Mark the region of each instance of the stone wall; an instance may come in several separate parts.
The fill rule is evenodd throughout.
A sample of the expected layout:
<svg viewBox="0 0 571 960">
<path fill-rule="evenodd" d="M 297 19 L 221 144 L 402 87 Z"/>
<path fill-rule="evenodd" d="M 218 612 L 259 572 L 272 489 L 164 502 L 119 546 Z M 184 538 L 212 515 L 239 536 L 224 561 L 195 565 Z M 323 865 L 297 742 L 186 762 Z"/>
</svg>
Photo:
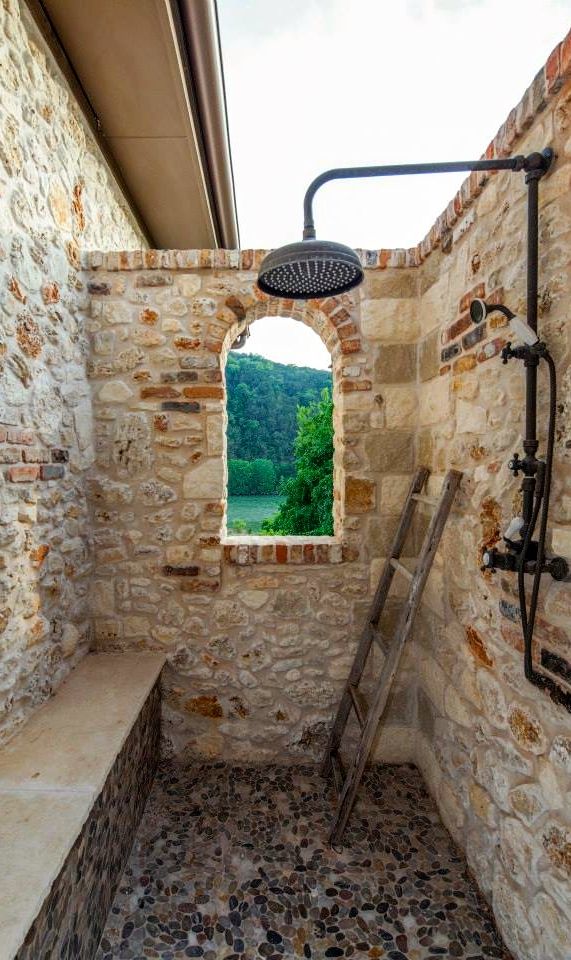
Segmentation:
<svg viewBox="0 0 571 960">
<path fill-rule="evenodd" d="M 92 255 L 91 360 L 97 457 L 90 483 L 97 568 L 93 594 L 96 645 L 101 649 L 159 649 L 166 652 L 169 666 L 165 674 L 165 732 L 175 748 L 214 757 L 267 760 L 286 755 L 299 761 L 318 754 L 366 612 L 372 577 L 377 575 L 407 473 L 412 466 L 416 396 L 413 356 L 417 332 L 415 279 L 396 267 L 377 273 L 356 294 L 308 304 L 269 300 L 256 287 L 256 267 L 262 252 L 150 251 L 146 253 Z M 225 356 L 243 326 L 265 316 L 288 315 L 311 326 L 331 351 L 335 409 L 334 538 L 227 538 L 225 527 Z M 412 698 L 395 697 L 390 745 L 409 740 Z"/>
<path fill-rule="evenodd" d="M 86 344 L 80 312 L 86 297 L 80 266 L 80 251 L 94 247 L 141 246 L 141 238 L 68 89 L 23 6 L 14 0 L 0 3 L 0 475 L 0 739 L 7 737 L 30 710 L 48 695 L 88 648 L 87 579 L 90 567 L 84 472 L 93 459 L 89 388 L 85 376 Z"/>
<path fill-rule="evenodd" d="M 433 469 L 431 484 L 435 491 L 446 468 L 464 471 L 457 509 L 449 523 L 416 633 L 414 658 L 418 669 L 418 762 L 451 833 L 467 853 L 469 863 L 492 904 L 507 944 L 520 960 L 562 960 L 569 957 L 569 924 L 571 920 L 571 715 L 524 679 L 516 575 L 480 572 L 483 549 L 498 542 L 512 517 L 520 512 L 519 485 L 506 466 L 514 451 L 523 449 L 524 369 L 516 360 L 504 366 L 497 355 L 510 336 L 499 313 L 477 328 L 471 324 L 467 307 L 474 296 L 506 303 L 514 312 L 526 316 L 526 190 L 523 174 L 493 175 L 453 225 L 453 250 L 435 249 L 422 265 L 420 302 L 418 458 Z M 571 84 L 562 84 L 561 69 L 550 87 L 548 70 L 538 76 L 519 107 L 520 127 L 513 122 L 506 151 L 523 154 L 552 145 L 558 156 L 551 172 L 540 184 L 540 254 L 539 329 L 554 355 L 559 380 L 558 421 L 550 527 L 552 551 L 571 559 L 571 434 L 569 429 L 571 328 L 569 322 L 571 226 Z M 571 662 L 571 582 L 555 583 L 547 576 L 542 587 L 536 633 L 535 662 L 544 648 Z M 543 368 L 539 376 L 539 426 L 544 454 L 547 419 L 547 373 Z M 530 104 L 534 102 L 539 111 L 532 120 Z"/>
</svg>

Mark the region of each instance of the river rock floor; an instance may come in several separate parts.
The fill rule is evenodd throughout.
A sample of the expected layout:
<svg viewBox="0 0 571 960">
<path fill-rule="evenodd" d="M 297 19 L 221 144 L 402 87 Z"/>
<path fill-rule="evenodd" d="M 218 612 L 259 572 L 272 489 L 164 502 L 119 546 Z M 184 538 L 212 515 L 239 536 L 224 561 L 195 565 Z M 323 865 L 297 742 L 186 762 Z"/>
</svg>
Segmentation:
<svg viewBox="0 0 571 960">
<path fill-rule="evenodd" d="M 171 761 L 162 763 L 104 931 L 96 960 L 136 960 L 202 957 L 206 960 L 355 957 L 401 960 L 510 958 L 496 933 L 490 913 L 467 872 L 466 863 L 443 826 L 416 768 L 384 766 L 371 769 L 340 851 L 331 850 L 326 838 L 333 811 L 332 793 L 314 766 L 243 767 L 224 764 L 197 764 L 184 767 Z"/>
</svg>

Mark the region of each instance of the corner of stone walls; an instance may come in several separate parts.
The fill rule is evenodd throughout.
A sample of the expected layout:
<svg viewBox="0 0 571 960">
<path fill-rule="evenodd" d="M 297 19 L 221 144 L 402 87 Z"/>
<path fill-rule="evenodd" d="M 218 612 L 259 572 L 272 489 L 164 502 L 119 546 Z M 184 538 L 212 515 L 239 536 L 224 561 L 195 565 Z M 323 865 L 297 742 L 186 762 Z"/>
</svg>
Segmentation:
<svg viewBox="0 0 571 960">
<path fill-rule="evenodd" d="M 485 896 L 490 900 L 507 946 L 524 960 L 563 960 L 568 956 L 571 862 L 565 852 L 571 849 L 571 824 L 567 813 L 571 791 L 571 719 L 567 711 L 525 680 L 516 584 L 508 575 L 481 573 L 482 550 L 496 543 L 519 506 L 518 485 L 507 469 L 507 461 L 520 446 L 524 404 L 523 373 L 517 365 L 502 366 L 498 355 L 509 334 L 499 314 L 474 328 L 467 309 L 473 296 L 506 303 L 515 312 L 525 315 L 525 186 L 518 176 L 497 173 L 471 202 L 469 227 L 456 236 L 449 252 L 436 249 L 420 268 L 420 335 L 418 347 L 418 460 L 430 466 L 434 491 L 447 468 L 461 469 L 465 475 L 428 586 L 413 645 L 418 680 L 416 761 L 452 836 L 463 849 Z M 525 153 L 551 145 L 558 155 L 553 169 L 540 184 L 540 329 L 554 355 L 559 375 L 559 416 L 550 528 L 553 549 L 571 557 L 570 466 L 568 429 L 570 332 L 567 315 L 571 280 L 568 267 L 571 226 L 567 200 L 571 163 L 569 124 L 571 85 L 561 79 L 512 145 L 515 152 Z M 569 632 L 570 585 L 546 580 L 540 598 L 535 657 L 545 648 L 567 663 L 571 662 L 571 636 Z M 539 423 L 543 427 L 547 415 L 545 381 L 540 376 Z"/>
</svg>

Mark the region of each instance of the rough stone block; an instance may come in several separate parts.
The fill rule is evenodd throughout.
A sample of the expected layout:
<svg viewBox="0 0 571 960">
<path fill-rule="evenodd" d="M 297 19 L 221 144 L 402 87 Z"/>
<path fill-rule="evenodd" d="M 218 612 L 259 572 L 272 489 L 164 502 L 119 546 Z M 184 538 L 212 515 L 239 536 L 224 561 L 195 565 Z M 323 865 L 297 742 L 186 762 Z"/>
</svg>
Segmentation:
<svg viewBox="0 0 571 960">
<path fill-rule="evenodd" d="M 427 381 L 432 379 L 438 375 L 439 362 L 438 361 L 438 347 L 439 343 L 438 330 L 435 330 L 421 341 L 418 348 L 418 370 L 420 381 Z"/>
<path fill-rule="evenodd" d="M 369 480 L 352 477 L 347 477 L 345 484 L 345 509 L 348 514 L 357 514 L 370 512 L 375 507 L 376 489 L 375 483 Z"/>
<path fill-rule="evenodd" d="M 374 369 L 376 380 L 382 383 L 407 383 L 415 380 L 416 374 L 416 349 L 414 344 L 409 343 L 389 344 L 379 346 Z"/>
<path fill-rule="evenodd" d="M 361 305 L 361 323 L 363 335 L 369 339 L 393 342 L 413 343 L 418 335 L 418 308 L 417 301 L 412 299 L 397 299 L 389 298 L 364 300 Z"/>
<path fill-rule="evenodd" d="M 403 385 L 401 386 L 386 386 L 382 393 L 383 406 L 385 415 L 385 425 L 387 429 L 392 430 L 396 428 L 415 428 L 418 405 L 416 387 Z"/>
<path fill-rule="evenodd" d="M 371 432 L 365 439 L 365 450 L 372 470 L 377 473 L 403 473 L 412 470 L 414 458 L 414 434 L 407 430 L 389 430 L 391 431 Z"/>
</svg>

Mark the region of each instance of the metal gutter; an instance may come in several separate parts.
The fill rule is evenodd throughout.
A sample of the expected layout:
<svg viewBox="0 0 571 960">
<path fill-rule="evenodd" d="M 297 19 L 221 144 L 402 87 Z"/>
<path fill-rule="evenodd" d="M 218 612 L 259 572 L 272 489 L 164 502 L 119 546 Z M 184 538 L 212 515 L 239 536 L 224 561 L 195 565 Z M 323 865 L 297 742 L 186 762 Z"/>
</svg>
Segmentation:
<svg viewBox="0 0 571 960">
<path fill-rule="evenodd" d="M 209 188 L 216 222 L 219 246 L 231 249 L 240 247 L 233 171 L 228 127 L 227 110 L 218 15 L 216 0 L 170 0 L 173 17 L 180 27 L 181 33 L 179 39 L 186 53 L 186 63 L 190 77 L 189 93 L 200 129 L 205 162 L 204 168 L 208 173 Z"/>
</svg>

